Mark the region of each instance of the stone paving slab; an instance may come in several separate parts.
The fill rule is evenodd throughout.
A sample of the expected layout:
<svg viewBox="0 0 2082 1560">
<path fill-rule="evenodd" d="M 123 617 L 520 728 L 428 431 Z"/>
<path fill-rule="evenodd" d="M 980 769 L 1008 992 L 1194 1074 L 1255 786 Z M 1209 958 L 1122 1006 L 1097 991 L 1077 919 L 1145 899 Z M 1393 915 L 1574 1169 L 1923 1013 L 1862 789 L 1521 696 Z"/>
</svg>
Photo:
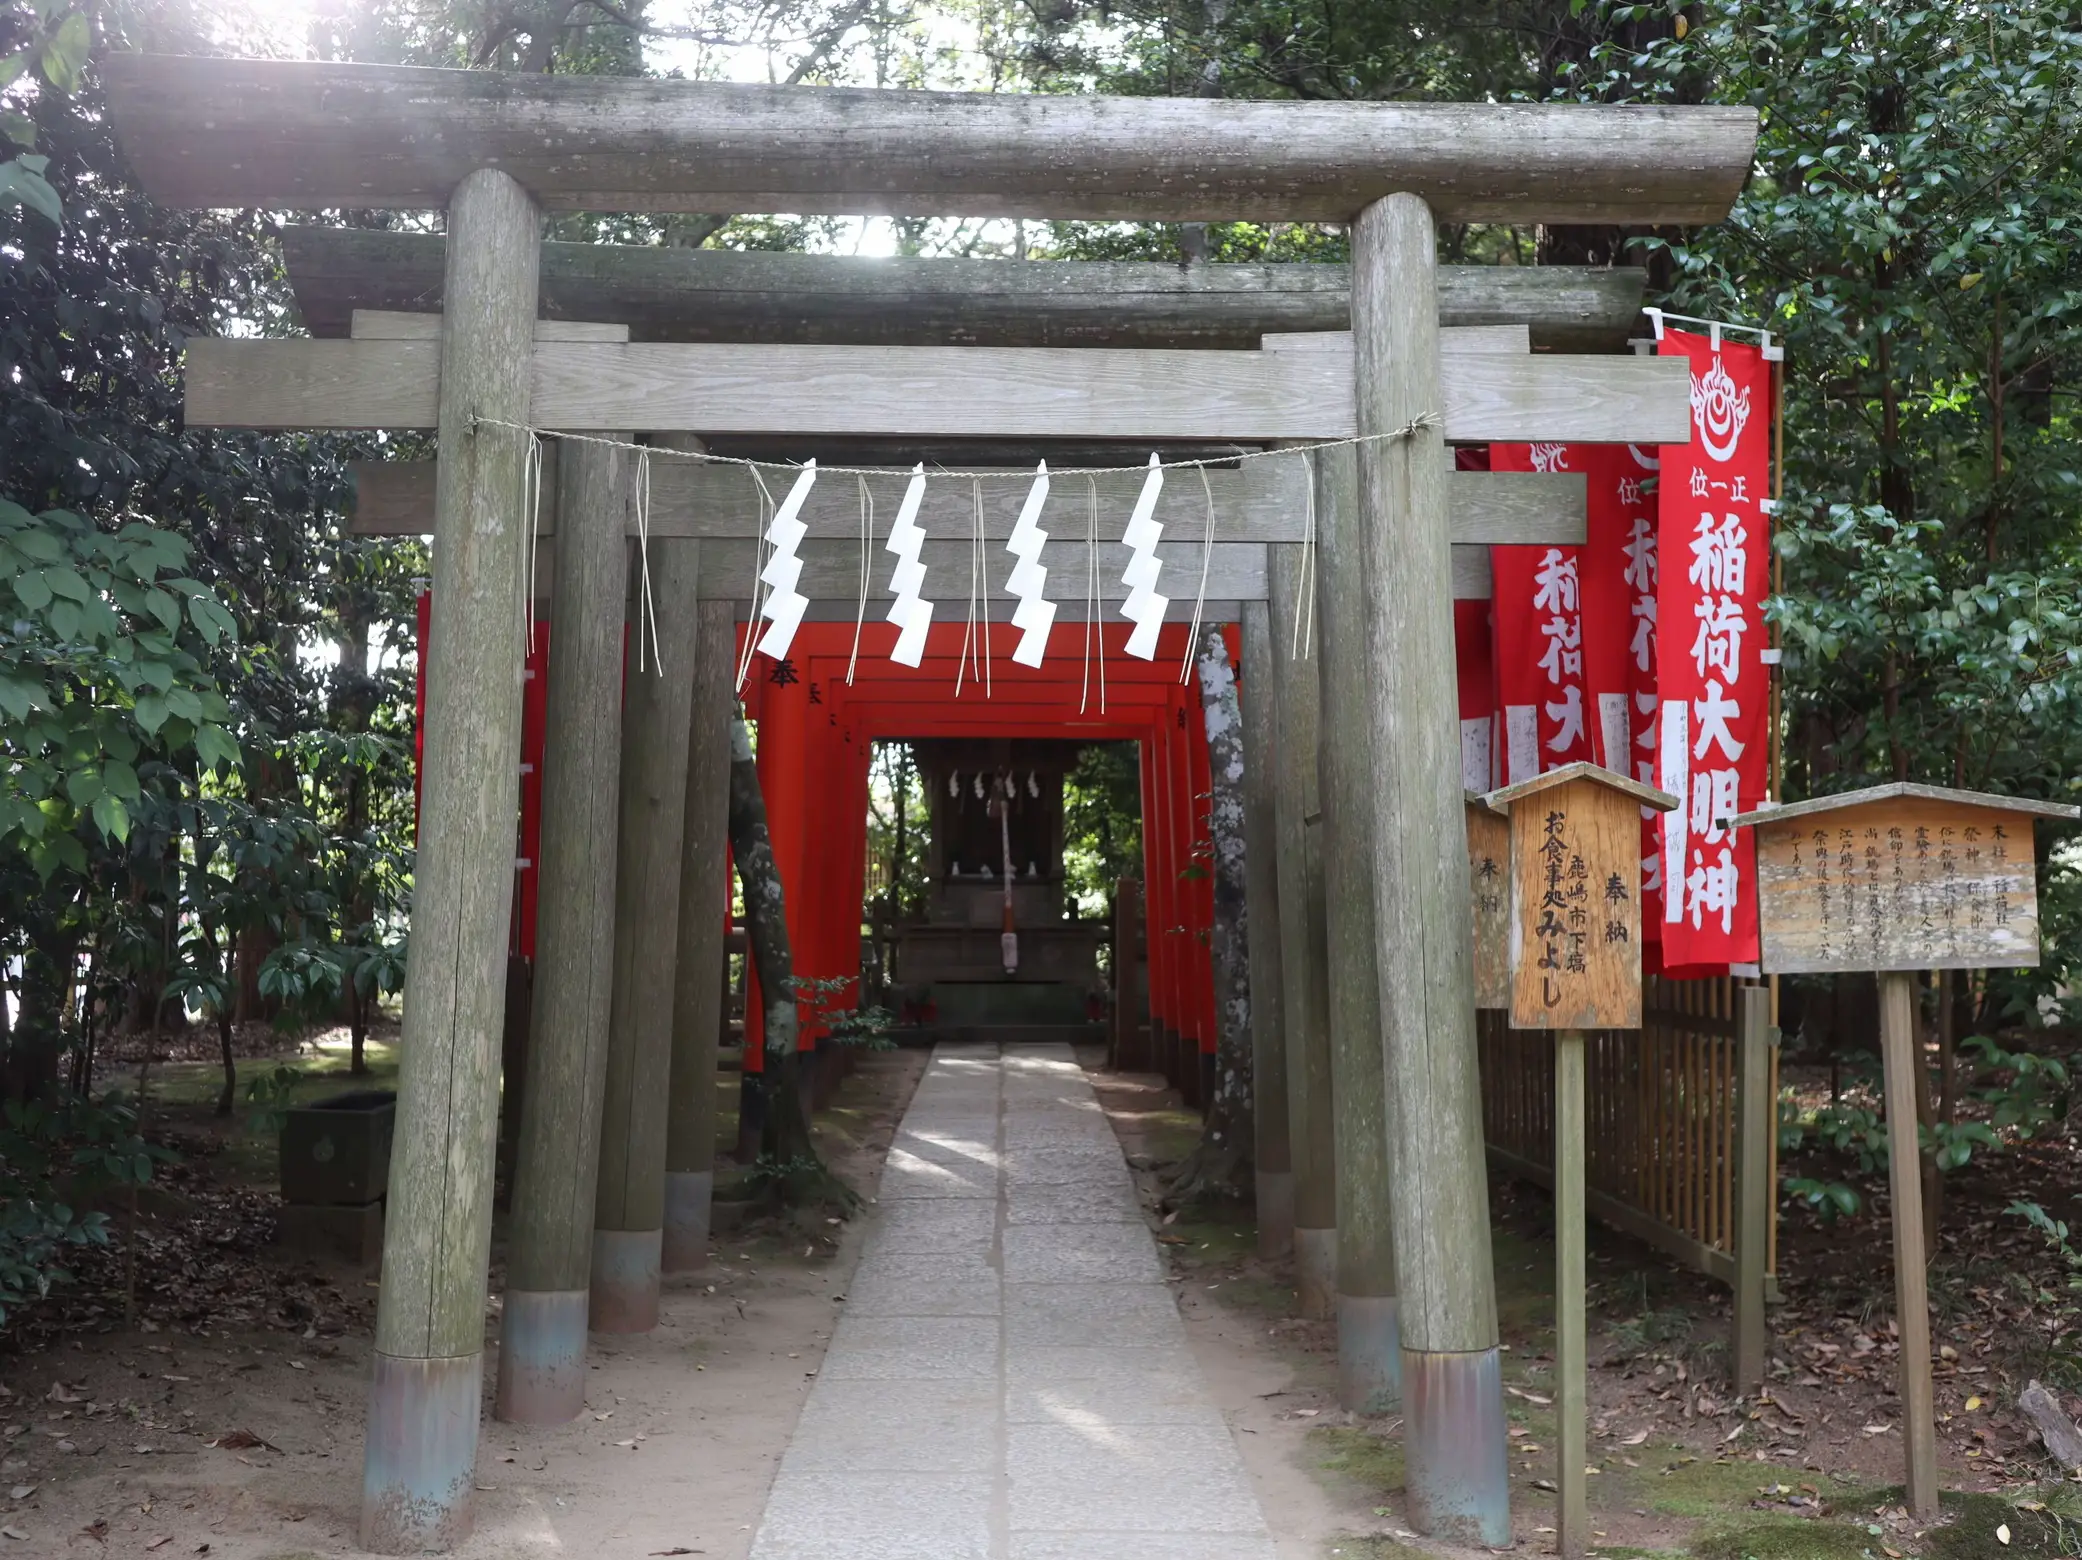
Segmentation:
<svg viewBox="0 0 2082 1560">
<path fill-rule="evenodd" d="M 938 1048 L 890 1151 L 866 1248 L 826 1358 L 777 1472 L 751 1560 L 1274 1560 L 1274 1548 L 1236 1446 L 1201 1377 L 1118 1144 L 1068 1046 Z"/>
<path fill-rule="evenodd" d="M 1025 1224 L 1006 1228 L 1001 1236 L 1005 1282 L 1134 1282 L 1161 1284 L 1165 1273 L 1146 1225 L 1111 1222 L 1064 1224 Z"/>
</svg>

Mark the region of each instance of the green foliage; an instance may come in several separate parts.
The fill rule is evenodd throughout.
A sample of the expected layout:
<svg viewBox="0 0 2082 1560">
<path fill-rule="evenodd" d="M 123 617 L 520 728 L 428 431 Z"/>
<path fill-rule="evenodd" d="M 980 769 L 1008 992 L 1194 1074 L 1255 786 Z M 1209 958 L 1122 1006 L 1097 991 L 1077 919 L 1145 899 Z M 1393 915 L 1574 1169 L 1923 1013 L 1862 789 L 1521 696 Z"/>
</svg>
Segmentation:
<svg viewBox="0 0 2082 1560">
<path fill-rule="evenodd" d="M 1807 1177 L 1787 1177 L 1782 1188 L 1787 1195 L 1800 1199 L 1816 1210 L 1825 1224 L 1833 1224 L 1840 1218 L 1857 1214 L 1862 1209 L 1862 1198 L 1856 1189 L 1841 1181 L 1828 1181 Z"/>
<path fill-rule="evenodd" d="M 303 1070 L 293 1066 L 277 1065 L 260 1075 L 249 1079 L 246 1092 L 249 1109 L 246 1128 L 256 1137 L 268 1137 L 279 1133 L 293 1104 L 295 1092 L 306 1076 Z"/>
<path fill-rule="evenodd" d="M 68 1096 L 50 1100 L 9 1101 L 0 1107 L 0 1326 L 12 1311 L 71 1278 L 64 1264 L 67 1251 L 108 1242 L 107 1216 L 99 1211 L 80 1211 L 77 1204 L 115 1187 L 137 1187 L 149 1182 L 155 1165 L 173 1156 L 139 1137 L 136 1109 L 119 1093 L 113 1091 L 97 1102 Z"/>
<path fill-rule="evenodd" d="M 2075 505 L 2082 485 L 2070 378 L 2082 354 L 2074 222 L 2082 196 L 2082 35 L 2070 6 L 1842 6 L 1830 0 L 1744 0 L 1708 10 L 1685 37 L 1603 45 L 1563 83 L 1573 96 L 1751 103 L 1762 116 L 1758 169 L 1726 225 L 1695 234 L 1642 236 L 1635 248 L 1669 273 L 1674 307 L 1771 325 L 1787 346 L 1785 497 L 1776 524 L 1785 582 L 1770 607 L 1786 648 L 1789 791 L 1816 794 L 1895 777 L 2032 795 L 2065 796 L 2082 761 L 2082 550 Z M 1998 1000 L 2024 1022 L 2067 973 L 2068 948 L 2039 970 L 1990 984 Z M 1591 7 L 1608 29 L 1640 22 L 1649 6 Z"/>
<path fill-rule="evenodd" d="M 1104 916 L 1111 902 L 1119 879 L 1139 876 L 1142 870 L 1140 768 L 1136 744 L 1111 742 L 1086 745 L 1064 780 L 1064 854 L 1066 895 L 1082 917 Z"/>
<path fill-rule="evenodd" d="M 235 627 L 210 589 L 183 573 L 192 551 L 182 539 L 142 523 L 127 524 L 111 536 L 64 509 L 36 516 L 0 498 L 0 582 L 13 596 L 0 637 L 0 742 L 9 760 L 0 787 L 0 848 L 23 852 L 41 879 L 63 867 L 80 874 L 88 865 L 83 828 L 110 842 L 125 842 L 148 775 L 186 753 L 205 771 L 236 763 L 239 749 L 226 728 L 231 712 L 202 659 L 211 644 L 232 635 Z"/>
</svg>

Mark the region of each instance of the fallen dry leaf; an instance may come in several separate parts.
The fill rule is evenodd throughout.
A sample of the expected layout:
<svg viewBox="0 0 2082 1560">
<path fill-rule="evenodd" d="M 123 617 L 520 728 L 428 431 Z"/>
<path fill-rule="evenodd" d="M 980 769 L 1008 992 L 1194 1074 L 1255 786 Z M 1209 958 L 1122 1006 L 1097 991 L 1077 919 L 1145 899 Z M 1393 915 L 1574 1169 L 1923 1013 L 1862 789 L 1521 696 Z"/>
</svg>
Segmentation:
<svg viewBox="0 0 2082 1560">
<path fill-rule="evenodd" d="M 54 1384 L 45 1400 L 63 1404 L 73 1404 L 85 1401 L 84 1395 L 75 1393 L 62 1381 Z"/>
<path fill-rule="evenodd" d="M 235 1429 L 206 1444 L 212 1447 L 234 1451 L 261 1448 L 280 1453 L 281 1449 L 246 1429 Z"/>
<path fill-rule="evenodd" d="M 28 1499 L 40 1486 L 36 1484 L 20 1484 L 12 1487 L 10 1491 L 10 1499 L 18 1501 Z"/>
<path fill-rule="evenodd" d="M 1624 1438 L 1621 1444 L 1627 1446 L 1638 1446 L 1644 1444 L 1648 1437 L 1648 1433 L 1645 1429 L 1635 1432 Z"/>
</svg>

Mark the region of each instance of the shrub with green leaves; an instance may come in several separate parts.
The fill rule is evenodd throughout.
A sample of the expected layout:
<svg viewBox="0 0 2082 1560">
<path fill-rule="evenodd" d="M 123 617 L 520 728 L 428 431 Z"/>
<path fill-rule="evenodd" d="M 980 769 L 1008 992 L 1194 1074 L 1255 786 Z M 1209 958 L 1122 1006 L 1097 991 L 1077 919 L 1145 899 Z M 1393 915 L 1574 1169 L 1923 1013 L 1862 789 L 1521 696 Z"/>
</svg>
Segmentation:
<svg viewBox="0 0 2082 1560">
<path fill-rule="evenodd" d="M 208 647 L 234 637 L 233 621 L 208 587 L 182 573 L 190 553 L 183 539 L 139 522 L 108 533 L 63 509 L 36 515 L 0 498 L 0 750 L 7 762 L 0 780 L 0 850 L 21 851 L 43 880 L 62 867 L 83 873 L 89 864 L 80 829 L 89 824 L 104 841 L 125 841 L 141 791 L 140 765 L 189 751 L 204 771 L 238 762 L 238 746 L 226 728 L 231 713 L 203 659 Z"/>
</svg>

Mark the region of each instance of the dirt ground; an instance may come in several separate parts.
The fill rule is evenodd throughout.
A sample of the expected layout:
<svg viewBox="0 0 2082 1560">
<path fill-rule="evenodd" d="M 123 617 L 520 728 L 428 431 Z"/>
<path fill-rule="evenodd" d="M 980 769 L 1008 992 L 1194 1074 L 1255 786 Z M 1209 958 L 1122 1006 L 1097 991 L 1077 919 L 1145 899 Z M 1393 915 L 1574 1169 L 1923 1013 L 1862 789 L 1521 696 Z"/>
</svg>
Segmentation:
<svg viewBox="0 0 2082 1560">
<path fill-rule="evenodd" d="M 73 1336 L 1 1361 L 0 1560 L 8 1555 L 209 1556 L 214 1560 L 296 1560 L 352 1554 L 374 1285 L 354 1274 L 260 1254 L 256 1260 L 312 1275 L 344 1301 L 321 1305 L 326 1324 L 169 1328 Z M 521 1431 L 487 1420 L 480 1454 L 477 1534 L 458 1554 L 469 1560 L 523 1560 L 529 1556 L 703 1555 L 714 1560 L 742 1560 L 857 1258 L 860 1226 L 814 1219 L 812 1228 L 769 1221 L 717 1239 L 708 1271 L 669 1283 L 657 1332 L 613 1343 L 596 1336 L 587 1416 L 560 1429 Z M 891 1134 L 926 1059 L 918 1050 L 869 1054 L 816 1124 L 827 1160 L 855 1188 L 871 1196 Z"/>
<path fill-rule="evenodd" d="M 374 1285 L 358 1271 L 283 1254 L 272 1245 L 272 1152 L 211 1114 L 212 1064 L 198 1059 L 159 1070 L 158 1128 L 184 1155 L 138 1212 L 135 1327 L 125 1327 L 121 1252 L 81 1264 L 81 1282 L 11 1332 L 0 1359 L 0 1553 L 303 1560 L 351 1554 Z M 1771 1385 L 1756 1401 L 1731 1401 L 1722 1385 L 1729 1317 L 1725 1294 L 1637 1245 L 1592 1226 L 1592 1514 L 1606 1560 L 1983 1560 L 1993 1555 L 2082 1555 L 2082 1484 L 2037 1483 L 2048 1471 L 2010 1407 L 2055 1320 L 2018 1276 L 2024 1245 L 1950 1252 L 1938 1287 L 1939 1399 L 1948 1521 L 1923 1530 L 1902 1511 L 1892 1341 L 1868 1231 L 1824 1231 L 1794 1214 L 1785 1225 L 1787 1303 L 1775 1310 Z M 671 1285 L 657 1333 L 598 1346 L 588 1416 L 570 1427 L 524 1433 L 487 1421 L 480 1461 L 479 1528 L 464 1557 L 697 1555 L 742 1560 L 857 1257 L 860 1227 L 813 1217 L 722 1234 L 707 1272 Z M 1397 1560 L 1464 1553 L 1418 1540 L 1402 1525 L 1400 1420 L 1356 1420 L 1335 1406 L 1333 1329 L 1295 1317 L 1291 1273 L 1259 1258 L 1245 1219 L 1160 1212 L 1162 1171 L 1196 1141 L 1199 1122 L 1154 1078 L 1108 1074 L 1087 1054 L 1086 1065 L 1143 1186 L 1195 1352 L 1235 1433 L 1285 1560 Z M 1495 1187 L 1498 1300 L 1505 1345 L 1517 1553 L 1553 1552 L 1551 1220 L 1544 1193 L 1508 1184 Z M 925 1056 L 909 1050 L 869 1055 L 817 1123 L 826 1154 L 851 1184 L 869 1194 Z M 344 1058 L 308 1049 L 299 1094 L 340 1087 Z M 395 1073 L 391 1036 L 371 1044 L 375 1083 Z M 718 1078 L 727 1143 L 737 1080 Z"/>
<path fill-rule="evenodd" d="M 1938 1316 L 1938 1384 L 1945 1519 L 1933 1527 L 1911 1521 L 1901 1502 L 1902 1455 L 1891 1326 L 1867 1305 L 1851 1310 L 1835 1281 L 1792 1285 L 1787 1304 L 1774 1309 L 1770 1383 L 1755 1400 L 1733 1400 L 1723 1383 L 1732 1309 L 1724 1291 L 1633 1241 L 1591 1226 L 1591 1512 L 1599 1556 L 1710 1560 L 1986 1560 L 1999 1555 L 2082 1555 L 2082 1484 L 2058 1482 L 2011 1409 L 2017 1389 L 1997 1307 L 1968 1305 Z M 1400 1419 L 1349 1416 L 1336 1406 L 1334 1326 L 1297 1318 L 1290 1269 L 1258 1259 L 1250 1224 L 1194 1214 L 1159 1224 L 1190 1338 L 1237 1438 L 1286 1560 L 1383 1560 L 1478 1553 L 1419 1540 L 1402 1522 Z M 1510 1431 L 1515 1550 L 1554 1553 L 1551 1202 L 1538 1188 L 1496 1184 L 1494 1245 Z M 1161 1168 L 1187 1151 L 1199 1124 L 1155 1078 L 1094 1072 L 1094 1083 L 1153 1204 L 1161 1195 Z"/>
</svg>

